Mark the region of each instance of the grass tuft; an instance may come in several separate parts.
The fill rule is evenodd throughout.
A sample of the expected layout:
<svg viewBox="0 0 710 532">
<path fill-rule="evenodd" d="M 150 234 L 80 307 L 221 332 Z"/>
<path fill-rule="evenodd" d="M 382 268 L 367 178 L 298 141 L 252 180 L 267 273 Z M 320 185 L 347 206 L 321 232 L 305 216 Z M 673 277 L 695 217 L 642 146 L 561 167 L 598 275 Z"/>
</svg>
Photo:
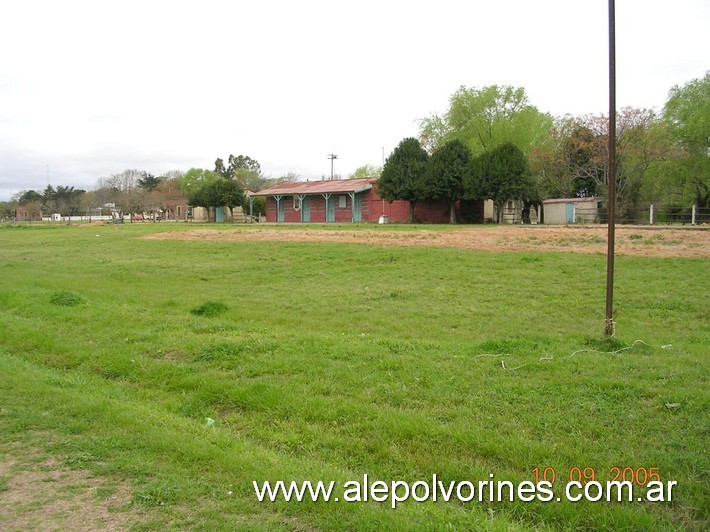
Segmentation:
<svg viewBox="0 0 710 532">
<path fill-rule="evenodd" d="M 212 301 L 207 301 L 201 305 L 190 310 L 192 314 L 200 316 L 212 317 L 217 316 L 225 312 L 229 308 L 224 303 Z"/>
<path fill-rule="evenodd" d="M 53 294 L 50 298 L 50 303 L 59 306 L 66 306 L 64 307 L 80 305 L 83 301 L 82 298 L 77 294 L 73 292 L 69 291 L 58 291 Z"/>
</svg>

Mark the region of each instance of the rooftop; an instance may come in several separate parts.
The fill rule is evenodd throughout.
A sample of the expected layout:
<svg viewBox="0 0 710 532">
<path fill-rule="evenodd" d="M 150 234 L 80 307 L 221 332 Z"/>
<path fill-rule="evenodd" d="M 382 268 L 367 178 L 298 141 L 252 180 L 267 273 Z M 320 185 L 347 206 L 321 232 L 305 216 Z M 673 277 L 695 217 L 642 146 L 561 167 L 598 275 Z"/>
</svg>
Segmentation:
<svg viewBox="0 0 710 532">
<path fill-rule="evenodd" d="M 369 178 L 359 178 L 357 179 L 293 182 L 285 182 L 254 193 L 253 196 L 300 195 L 309 195 L 329 193 L 356 193 L 371 189 L 373 180 Z"/>
<path fill-rule="evenodd" d="M 548 199 L 543 201 L 544 204 L 557 203 L 573 203 L 582 202 L 601 201 L 606 198 L 601 197 L 594 197 L 584 197 L 566 198 L 562 198 Z"/>
</svg>

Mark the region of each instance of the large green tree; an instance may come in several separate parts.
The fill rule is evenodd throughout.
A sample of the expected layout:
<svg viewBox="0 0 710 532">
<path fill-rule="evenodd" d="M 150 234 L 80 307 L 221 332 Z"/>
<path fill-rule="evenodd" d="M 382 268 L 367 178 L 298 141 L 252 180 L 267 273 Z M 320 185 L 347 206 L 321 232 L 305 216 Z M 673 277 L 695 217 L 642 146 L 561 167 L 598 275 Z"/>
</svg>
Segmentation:
<svg viewBox="0 0 710 532">
<path fill-rule="evenodd" d="M 220 178 L 220 175 L 209 170 L 198 168 L 192 168 L 178 178 L 178 185 L 181 191 L 187 196 L 194 192 L 203 186 Z"/>
<path fill-rule="evenodd" d="M 409 201 L 410 209 L 410 224 L 414 219 L 414 208 L 417 201 L 422 198 L 423 190 L 423 181 L 429 156 L 427 152 L 421 146 L 418 140 L 410 137 L 402 140 L 386 161 L 378 182 L 378 192 L 381 197 L 390 202 L 397 200 L 404 200 Z"/>
<path fill-rule="evenodd" d="M 463 196 L 463 184 L 471 170 L 471 152 L 463 143 L 457 140 L 453 140 L 446 143 L 435 151 L 427 163 L 425 178 L 423 185 L 423 196 L 429 199 L 445 200 L 449 202 L 450 208 L 450 223 L 456 223 L 456 214 L 455 203 Z"/>
<path fill-rule="evenodd" d="M 143 172 L 141 177 L 137 181 L 137 185 L 142 188 L 148 192 L 153 191 L 160 183 L 162 179 L 161 177 L 157 177 L 154 175 L 147 172 Z"/>
<path fill-rule="evenodd" d="M 530 156 L 531 168 L 540 199 L 555 198 L 588 197 L 593 196 L 597 193 L 598 183 L 602 182 L 604 177 L 603 171 L 598 164 L 598 149 L 600 145 L 597 141 L 597 134 L 574 118 L 568 116 L 557 120 L 542 143 L 535 147 Z"/>
<path fill-rule="evenodd" d="M 244 205 L 246 200 L 243 189 L 239 183 L 233 180 L 218 178 L 214 180 L 206 182 L 194 188 L 188 195 L 188 203 L 192 206 L 198 206 L 207 208 L 209 210 L 219 207 L 227 207 L 231 210 L 235 207 Z"/>
<path fill-rule="evenodd" d="M 695 79 L 682 86 L 675 86 L 671 90 L 663 112 L 664 121 L 673 137 L 684 151 L 675 161 L 673 173 L 676 177 L 677 187 L 701 208 L 710 208 L 710 70 L 703 78 Z"/>
<path fill-rule="evenodd" d="M 486 152 L 472 161 L 470 174 L 464 184 L 464 195 L 466 199 L 492 199 L 496 207 L 497 222 L 502 223 L 503 206 L 507 200 L 528 200 L 535 195 L 534 184 L 531 177 L 528 159 L 524 153 L 516 146 L 511 143 L 506 143 Z"/>
<path fill-rule="evenodd" d="M 549 114 L 540 112 L 536 107 L 530 104 L 523 88 L 493 85 L 480 88 L 470 88 L 462 86 L 450 98 L 448 111 L 442 115 L 433 115 L 420 121 L 420 137 L 422 144 L 431 152 L 448 141 L 455 139 L 459 140 L 469 148 L 474 156 L 478 156 L 485 152 L 505 143 L 511 143 L 527 154 L 544 139 L 553 124 L 553 118 Z"/>
<path fill-rule="evenodd" d="M 226 166 L 223 159 L 219 158 L 215 161 L 215 173 L 224 178 L 238 181 L 243 188 L 254 191 L 258 191 L 268 186 L 268 181 L 262 174 L 260 165 L 258 161 L 248 156 L 242 155 L 235 156 L 230 154 L 228 158 L 228 162 Z"/>
<path fill-rule="evenodd" d="M 379 178 L 382 172 L 382 168 L 383 167 L 369 164 L 366 164 L 362 166 L 357 168 L 349 177 L 349 179 L 368 178 Z"/>
<path fill-rule="evenodd" d="M 567 117 L 557 122 L 547 140 L 533 151 L 531 158 L 539 193 L 542 198 L 553 197 L 584 197 L 607 194 L 609 169 L 608 158 L 608 116 L 603 114 Z M 620 220 L 633 221 L 644 199 L 644 189 L 646 200 L 655 200 L 662 162 L 673 156 L 674 149 L 666 127 L 653 110 L 624 107 L 617 112 L 616 173 L 617 210 Z"/>
</svg>

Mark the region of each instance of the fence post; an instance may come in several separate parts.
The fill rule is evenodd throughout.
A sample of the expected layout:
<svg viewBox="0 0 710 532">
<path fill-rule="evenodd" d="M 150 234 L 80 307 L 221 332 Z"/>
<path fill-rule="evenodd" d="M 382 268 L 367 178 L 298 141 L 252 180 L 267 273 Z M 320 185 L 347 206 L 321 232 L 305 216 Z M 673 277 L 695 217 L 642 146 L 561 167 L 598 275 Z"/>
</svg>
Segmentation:
<svg viewBox="0 0 710 532">
<path fill-rule="evenodd" d="M 692 207 L 692 219 L 691 221 L 692 225 L 696 225 L 696 206 L 695 203 Z"/>
<path fill-rule="evenodd" d="M 653 225 L 654 223 L 654 207 L 652 203 L 650 206 L 650 225 Z"/>
</svg>

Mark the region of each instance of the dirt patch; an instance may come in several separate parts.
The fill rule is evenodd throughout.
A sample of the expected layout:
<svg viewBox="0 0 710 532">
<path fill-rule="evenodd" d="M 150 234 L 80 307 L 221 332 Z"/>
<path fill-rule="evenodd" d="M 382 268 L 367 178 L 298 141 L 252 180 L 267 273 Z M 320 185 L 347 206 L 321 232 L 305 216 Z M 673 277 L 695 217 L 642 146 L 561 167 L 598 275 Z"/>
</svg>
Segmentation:
<svg viewBox="0 0 710 532">
<path fill-rule="evenodd" d="M 126 509 L 133 499 L 127 486 L 112 485 L 88 472 L 68 469 L 52 458 L 41 458 L 23 450 L 21 454 L 0 453 L 0 530 L 64 530 L 83 531 L 104 530 L 111 531 L 128 529 L 136 518 Z"/>
<path fill-rule="evenodd" d="M 564 227 L 548 226 L 491 226 L 487 227 L 459 227 L 446 230 L 393 230 L 385 228 L 349 230 L 297 228 L 244 228 L 202 229 L 151 234 L 142 238 L 160 240 L 255 241 L 362 243 L 380 246 L 416 246 L 449 247 L 487 251 L 563 251 L 581 253 L 606 253 L 607 226 Z M 653 228 L 645 226 L 633 227 L 616 227 L 616 253 L 623 255 L 674 257 L 710 257 L 710 228 Z"/>
</svg>

